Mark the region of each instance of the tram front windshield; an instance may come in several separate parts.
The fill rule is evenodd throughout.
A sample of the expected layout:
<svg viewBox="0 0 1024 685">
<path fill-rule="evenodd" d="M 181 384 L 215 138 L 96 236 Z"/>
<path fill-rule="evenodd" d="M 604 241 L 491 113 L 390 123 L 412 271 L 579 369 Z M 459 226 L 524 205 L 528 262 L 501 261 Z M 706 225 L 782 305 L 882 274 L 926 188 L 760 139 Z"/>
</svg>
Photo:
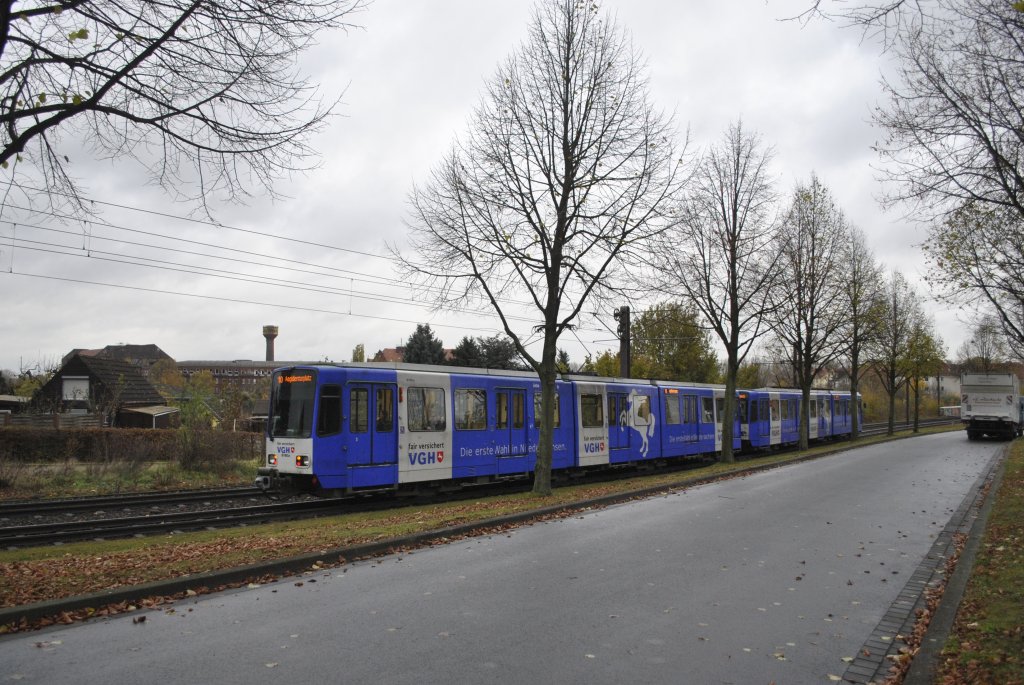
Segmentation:
<svg viewBox="0 0 1024 685">
<path fill-rule="evenodd" d="M 311 370 L 290 369 L 276 372 L 272 381 L 273 387 L 270 422 L 272 437 L 302 438 L 310 437 L 312 431 L 316 382 L 316 373 Z"/>
</svg>

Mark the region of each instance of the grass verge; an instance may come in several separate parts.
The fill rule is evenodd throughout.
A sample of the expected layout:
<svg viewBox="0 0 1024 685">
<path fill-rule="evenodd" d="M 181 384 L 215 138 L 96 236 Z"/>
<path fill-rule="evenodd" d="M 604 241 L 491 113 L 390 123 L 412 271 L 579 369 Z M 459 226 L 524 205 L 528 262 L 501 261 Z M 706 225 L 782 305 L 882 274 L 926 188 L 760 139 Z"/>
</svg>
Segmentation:
<svg viewBox="0 0 1024 685">
<path fill-rule="evenodd" d="M 7 470 L 14 472 L 8 480 L 11 484 L 0 490 L 3 499 L 8 500 L 66 497 L 78 497 L 173 490 L 180 490 L 251 485 L 258 464 L 256 460 L 226 460 L 198 469 L 186 469 L 174 462 L 115 461 L 92 463 L 69 459 L 57 463 L 41 464 L 7 465 Z"/>
<path fill-rule="evenodd" d="M 1006 685 L 1024 685 L 1024 440 L 1017 440 L 1011 448 L 1000 487 L 997 492 L 973 570 L 942 657 L 942 663 L 937 681 L 944 684 L 987 683 Z"/>
</svg>

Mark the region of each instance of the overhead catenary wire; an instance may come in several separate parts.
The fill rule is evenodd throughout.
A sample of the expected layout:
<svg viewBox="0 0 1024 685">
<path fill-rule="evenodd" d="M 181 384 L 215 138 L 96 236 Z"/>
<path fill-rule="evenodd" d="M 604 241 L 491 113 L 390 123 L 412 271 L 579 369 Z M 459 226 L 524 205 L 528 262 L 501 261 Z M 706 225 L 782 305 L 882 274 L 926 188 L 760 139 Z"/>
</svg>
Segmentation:
<svg viewBox="0 0 1024 685">
<path fill-rule="evenodd" d="M 375 293 L 331 286 L 291 281 L 258 275 L 235 272 L 209 267 L 95 249 L 21 238 L 15 238 L 12 234 L 12 244 L 23 249 L 75 257 L 85 257 L 122 264 L 200 275 L 261 285 L 284 287 L 302 291 L 357 296 L 362 299 L 421 307 L 429 307 L 418 300 L 380 293 Z M 89 241 L 95 239 L 153 249 L 207 257 L 235 263 L 253 264 L 266 267 L 352 281 L 352 277 L 294 268 L 190 251 L 96 235 L 90 232 Z M 23 227 L 78 237 L 84 234 L 44 225 L 18 224 Z M 399 287 L 409 287 L 407 283 L 391 280 L 374 281 L 358 279 L 366 284 Z M 507 318 L 512 321 L 533 322 L 532 318 L 507 314 Z M 493 316 L 492 312 L 476 310 L 463 310 L 463 312 L 483 316 Z M 151 232 L 117 227 L 121 229 L 165 237 Z M 28 246 L 27 243 L 61 249 L 53 250 Z M 202 243 L 217 249 L 233 249 L 214 245 Z M 508 303 L 529 306 L 525 303 L 503 300 Z M 278 259 L 272 255 L 261 255 L 266 258 Z M 241 251 L 247 254 L 260 255 L 251 251 Z M 581 329 L 593 332 L 600 332 L 595 329 Z M 200 242 L 180 239 L 192 243 Z"/>
<path fill-rule="evenodd" d="M 156 264 L 143 264 L 129 260 L 97 256 L 101 254 L 111 254 L 93 249 L 93 254 L 88 255 L 36 247 L 21 246 L 21 249 L 81 258 L 86 258 L 128 265 L 156 268 L 175 272 L 207 276 L 235 281 L 331 295 L 342 295 L 357 296 L 361 299 L 372 301 L 406 305 L 423 308 L 429 307 L 413 299 L 379 295 L 337 288 L 322 289 L 316 286 L 283 282 L 275 283 L 256 277 L 248 278 L 237 275 L 226 275 Z M 459 313 L 480 316 L 491 316 L 491 313 L 471 310 L 465 310 Z M 505 315 L 509 320 L 533 323 L 534 319 Z M 37 242 L 39 241 L 20 240 L 18 242 Z M 346 312 L 334 312 L 344 314 Z"/>
<path fill-rule="evenodd" d="M 325 273 L 278 264 L 265 266 L 334 278 L 350 279 L 354 276 L 359 276 L 363 282 L 381 285 L 407 287 L 411 286 L 408 282 L 353 270 L 313 263 L 306 261 L 231 247 L 143 230 L 103 221 L 90 220 L 90 225 L 155 237 L 164 240 L 175 241 L 292 264 L 298 264 L 336 273 Z M 170 250 L 192 255 L 251 264 L 251 260 L 245 260 L 219 255 L 211 255 L 169 247 L 100 236 L 90 233 L 92 238 L 134 245 L 156 250 Z M 20 226 L 64 233 L 75 236 L 84 235 L 78 233 L 41 225 L 18 222 Z M 21 210 L 38 213 L 60 219 L 76 220 L 76 217 L 49 211 L 33 210 L 21 207 L 14 207 Z M 528 308 L 532 303 L 506 298 L 497 298 L 499 302 Z M 417 289 L 426 292 L 441 292 L 443 288 L 419 285 Z M 14 222 L 7 220 L 0 220 L 13 226 Z"/>
<path fill-rule="evenodd" d="M 381 255 L 349 248 L 295 238 L 286 238 L 269 233 L 224 224 L 210 220 L 197 219 L 154 210 L 140 208 L 83 196 L 79 196 L 82 201 L 150 215 L 214 227 L 220 229 L 234 231 L 252 235 L 287 241 L 314 247 L 351 253 L 363 256 L 381 259 L 390 259 L 385 255 Z M 23 189 L 71 197 L 71 194 L 54 189 L 41 189 L 28 186 L 17 186 Z M 37 211 L 28 209 L 8 205 L 14 208 L 24 211 Z"/>
<path fill-rule="evenodd" d="M 170 290 L 118 284 L 19 271 L 13 270 L 9 275 L 105 287 L 158 294 L 239 304 L 244 304 L 290 310 L 361 318 L 416 325 L 425 323 L 421 320 L 405 319 L 368 314 L 364 314 L 295 305 L 200 294 L 179 292 Z M 432 327 L 452 329 L 477 333 L 486 332 L 502 334 L 505 330 L 494 328 L 485 329 L 473 326 L 428 322 Z M 528 343 L 531 337 L 524 334 L 523 339 Z"/>
<path fill-rule="evenodd" d="M 9 273 L 15 274 L 13 259 L 13 248 L 47 251 L 66 256 L 86 257 L 150 268 L 155 268 L 266 285 L 275 285 L 324 294 L 344 294 L 374 301 L 413 306 L 424 306 L 418 301 L 381 293 L 374 293 L 314 284 L 279 283 L 284 280 L 239 273 L 211 267 L 160 260 L 143 256 L 96 250 L 93 245 L 93 240 L 103 240 L 148 249 L 167 251 L 198 257 L 252 265 L 330 278 L 338 278 L 389 287 L 409 287 L 410 283 L 377 275 L 300 260 L 149 231 L 91 218 L 87 221 L 90 229 L 77 233 L 56 228 L 0 219 L 0 223 L 9 223 L 12 227 L 11 243 L 12 251 Z M 389 259 L 383 255 L 258 231 L 90 198 L 84 198 L 89 202 L 131 211 L 234 231 L 266 238 L 382 259 Z M 175 241 L 224 251 L 233 254 L 274 260 L 276 264 L 266 264 L 244 259 L 133 241 L 99 235 L 94 230 L 99 227 L 145 235 L 162 240 Z M 16 226 L 86 237 L 81 250 L 84 254 L 75 254 L 76 247 L 17 238 L 12 228 Z M 136 286 L 83 281 L 53 276 L 53 280 L 71 281 L 105 286 L 215 299 L 225 299 L 186 293 L 140 288 Z M 63 220 L 81 220 L 75 216 L 49 211 L 43 211 L 8 204 L 6 208 L 51 216 Z M 501 298 L 501 302 L 530 308 L 532 303 Z M 367 318 L 415 323 L 410 320 L 368 315 L 358 315 Z M 26 242 L 61 248 L 54 250 L 25 247 Z M 508 316 L 508 320 L 528 322 L 536 320 L 527 317 Z M 493 312 L 465 311 L 479 316 L 494 316 Z M 417 286 L 420 291 L 438 291 L 442 289 Z M 43 274 L 20 273 L 40 278 L 48 278 Z M 292 305 L 297 310 L 313 310 L 317 309 Z M 347 316 L 347 312 L 323 311 Z M 289 305 L 266 304 L 273 307 L 289 307 Z M 444 325 L 450 328 L 468 328 L 460 326 Z M 595 333 L 599 330 L 580 328 Z M 309 268 L 284 265 L 294 264 Z"/>
<path fill-rule="evenodd" d="M 212 220 L 200 219 L 103 200 L 56 190 L 46 190 L 25 185 L 17 184 L 17 188 L 37 192 L 43 192 L 80 199 L 85 202 L 107 206 L 127 211 L 134 212 L 227 230 L 255 235 L 275 240 L 300 244 L 376 258 L 390 261 L 392 256 L 362 251 L 351 248 L 305 240 L 221 223 Z M 31 212 L 48 214 L 63 219 L 79 221 L 80 217 L 49 212 L 9 204 L 12 209 Z M 92 223 L 122 230 L 134 230 L 91 219 Z M 501 301 L 528 307 L 530 303 L 499 298 Z M 443 288 L 419 287 L 427 291 L 439 291 Z M 161 236 L 166 239 L 175 240 L 180 239 L 172 236 Z M 335 267 L 318 267 L 332 270 Z M 210 244 L 204 244 L 213 247 L 218 247 Z M 220 249 L 235 249 L 221 247 Z M 359 275 L 370 276 L 366 274 Z"/>
<path fill-rule="evenodd" d="M 155 294 L 168 295 L 240 304 L 245 304 L 298 311 L 380 320 L 392 322 L 422 325 L 423 321 L 356 313 L 350 314 L 346 312 L 319 308 L 224 297 L 219 296 L 180 292 L 161 289 L 110 283 L 19 271 L 13 271 L 11 275 L 106 287 L 144 292 Z M 483 329 L 475 327 L 440 323 L 429 323 L 433 327 L 463 330 L 482 331 L 486 330 L 496 333 L 503 332 L 496 329 Z"/>
</svg>

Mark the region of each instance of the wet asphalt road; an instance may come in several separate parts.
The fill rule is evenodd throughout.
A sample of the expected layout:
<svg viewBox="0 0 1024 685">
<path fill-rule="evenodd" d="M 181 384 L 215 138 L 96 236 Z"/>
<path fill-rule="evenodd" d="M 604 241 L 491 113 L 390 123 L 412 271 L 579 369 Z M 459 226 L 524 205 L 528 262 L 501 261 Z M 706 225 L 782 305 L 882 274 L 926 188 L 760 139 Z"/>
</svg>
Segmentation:
<svg viewBox="0 0 1024 685">
<path fill-rule="evenodd" d="M 842 674 L 905 583 L 1002 443 L 970 443 L 960 431 L 854 450 L 822 459 L 510 532 L 321 571 L 269 585 L 194 598 L 166 608 L 0 639 L 0 682 L 105 684 L 251 683 L 820 683 Z"/>
</svg>

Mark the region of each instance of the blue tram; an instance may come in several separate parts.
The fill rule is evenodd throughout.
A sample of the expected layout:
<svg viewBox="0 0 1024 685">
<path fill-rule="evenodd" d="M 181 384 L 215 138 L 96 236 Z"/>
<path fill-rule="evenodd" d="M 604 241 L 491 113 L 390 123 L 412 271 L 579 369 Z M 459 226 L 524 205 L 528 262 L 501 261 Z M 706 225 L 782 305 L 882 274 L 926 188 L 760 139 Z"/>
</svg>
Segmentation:
<svg viewBox="0 0 1024 685">
<path fill-rule="evenodd" d="M 399 364 L 350 364 L 303 365 L 274 371 L 266 445 L 266 462 L 260 469 L 255 483 L 262 488 L 333 492 L 398 488 L 407 485 L 453 482 L 472 483 L 530 474 L 533 470 L 539 438 L 540 382 L 535 373 Z M 566 375 L 557 380 L 552 469 L 564 470 L 716 454 L 722 447 L 721 416 L 725 390 L 721 386 Z M 760 390 L 740 392 L 741 406 L 734 429 L 734 449 L 746 444 L 757 449 L 796 440 L 799 392 L 783 390 Z"/>
<path fill-rule="evenodd" d="M 743 424 L 743 448 L 748 449 L 765 449 L 780 446 L 795 444 L 799 441 L 800 417 L 802 405 L 802 394 L 799 390 L 771 388 L 764 388 L 756 390 L 739 390 L 741 420 Z M 808 436 L 810 441 L 847 436 L 851 433 L 851 412 L 857 410 L 858 403 L 851 402 L 850 394 L 826 390 L 812 390 L 810 395 Z"/>
</svg>

